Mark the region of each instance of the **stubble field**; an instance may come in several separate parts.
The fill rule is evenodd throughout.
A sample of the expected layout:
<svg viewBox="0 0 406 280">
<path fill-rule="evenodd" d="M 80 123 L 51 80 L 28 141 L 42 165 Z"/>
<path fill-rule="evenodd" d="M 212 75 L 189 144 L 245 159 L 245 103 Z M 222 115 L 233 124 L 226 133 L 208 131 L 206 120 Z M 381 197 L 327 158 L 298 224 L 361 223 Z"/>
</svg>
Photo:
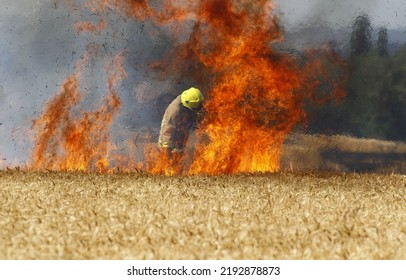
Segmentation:
<svg viewBox="0 0 406 280">
<path fill-rule="evenodd" d="M 398 175 L 335 173 L 302 173 L 250 174 L 234 176 L 189 176 L 168 177 L 139 174 L 113 174 L 107 175 L 78 173 L 26 172 L 14 171 L 0 171 L 0 259 L 406 259 L 406 175 Z"/>
</svg>

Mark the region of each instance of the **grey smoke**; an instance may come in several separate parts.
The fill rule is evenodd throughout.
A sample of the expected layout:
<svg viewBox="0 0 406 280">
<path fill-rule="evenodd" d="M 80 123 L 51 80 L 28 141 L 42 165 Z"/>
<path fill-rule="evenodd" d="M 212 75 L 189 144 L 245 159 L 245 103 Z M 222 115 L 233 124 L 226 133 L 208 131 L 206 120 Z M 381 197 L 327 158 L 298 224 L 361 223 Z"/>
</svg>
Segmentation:
<svg viewBox="0 0 406 280">
<path fill-rule="evenodd" d="M 100 103 L 106 92 L 106 78 L 105 67 L 117 53 L 125 53 L 125 67 L 129 76 L 119 86 L 118 91 L 122 105 L 120 112 L 116 117 L 111 133 L 112 139 L 118 145 L 126 145 L 124 141 L 138 131 L 147 132 L 154 136 L 158 131 L 165 104 L 169 102 L 185 85 L 175 83 L 169 79 L 161 80 L 148 65 L 160 59 L 167 49 L 169 41 L 165 32 L 148 22 L 137 22 L 110 11 L 103 15 L 108 18 L 108 28 L 97 33 L 78 33 L 74 27 L 74 23 L 86 21 L 97 23 L 100 18 L 85 9 L 82 1 L 77 1 L 79 9 L 70 9 L 52 0 L 42 0 L 34 1 L 16 0 L 5 2 L 0 10 L 0 31 L 2 35 L 0 42 L 0 118 L 0 157 L 9 163 L 21 165 L 28 161 L 33 142 L 31 128 L 32 120 L 40 116 L 46 103 L 58 92 L 64 80 L 74 71 L 78 61 L 88 50 L 92 52 L 91 58 L 83 69 L 81 88 L 83 95 L 82 109 L 91 110 Z"/>
<path fill-rule="evenodd" d="M 0 104 L 5 104 L 5 100 L 6 96 L 5 95 L 4 88 L 0 83 Z"/>
<path fill-rule="evenodd" d="M 52 93 L 58 91 L 58 86 L 71 69 L 75 62 L 69 50 L 77 48 L 73 33 L 69 29 L 72 25 L 73 21 L 65 11 L 53 9 L 52 1 L 8 1 L 2 5 L 0 28 L 2 36 L 0 47 L 0 69 L 1 73 L 0 82 L 4 88 L 4 96 L 5 102 L 1 103 L 0 120 L 3 124 L 0 128 L 0 156 L 14 163 L 25 162 L 29 153 L 31 142 L 29 133 L 32 119 L 41 113 L 41 109 Z"/>
</svg>

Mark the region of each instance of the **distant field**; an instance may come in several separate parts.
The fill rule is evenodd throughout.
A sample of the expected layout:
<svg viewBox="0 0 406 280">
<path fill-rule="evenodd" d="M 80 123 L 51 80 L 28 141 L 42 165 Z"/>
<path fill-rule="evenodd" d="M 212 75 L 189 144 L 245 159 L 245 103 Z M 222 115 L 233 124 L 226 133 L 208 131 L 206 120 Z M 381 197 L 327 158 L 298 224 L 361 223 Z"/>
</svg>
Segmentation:
<svg viewBox="0 0 406 280">
<path fill-rule="evenodd" d="M 287 139 L 282 152 L 282 167 L 284 170 L 350 172 L 371 172 L 385 174 L 391 173 L 406 174 L 406 143 L 402 142 L 387 141 L 372 139 L 360 139 L 342 135 L 319 135 L 293 134 Z"/>
<path fill-rule="evenodd" d="M 227 176 L 166 177 L 137 174 L 118 174 L 106 175 L 71 173 L 42 173 L 15 171 L 0 171 L 0 259 L 406 259 L 406 175 L 312 173 L 300 174 L 287 173 Z"/>
</svg>

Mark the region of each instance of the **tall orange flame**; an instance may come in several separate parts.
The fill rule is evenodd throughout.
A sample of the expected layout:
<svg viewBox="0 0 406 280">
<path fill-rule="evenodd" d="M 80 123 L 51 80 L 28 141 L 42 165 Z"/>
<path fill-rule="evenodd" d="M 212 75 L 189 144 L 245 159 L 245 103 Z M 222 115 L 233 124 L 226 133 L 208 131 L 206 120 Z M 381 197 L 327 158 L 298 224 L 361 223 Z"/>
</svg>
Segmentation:
<svg viewBox="0 0 406 280">
<path fill-rule="evenodd" d="M 303 68 L 297 58 L 274 51 L 272 44 L 283 39 L 276 17 L 272 16 L 275 2 L 264 0 L 259 1 L 229 0 L 211 0 L 207 1 L 178 2 L 168 10 L 184 9 L 176 15 L 194 14 L 195 23 L 188 41 L 177 48 L 170 54 L 173 58 L 166 67 L 173 67 L 171 73 L 190 74 L 190 69 L 200 64 L 201 68 L 195 68 L 196 81 L 205 70 L 209 78 L 208 100 L 205 105 L 206 117 L 199 130 L 200 134 L 209 136 L 209 143 L 198 146 L 195 156 L 190 167 L 186 172 L 190 174 L 209 174 L 251 172 L 273 172 L 280 169 L 280 154 L 282 144 L 294 126 L 305 119 L 304 100 L 320 101 L 343 95 L 343 83 L 315 99 L 320 79 L 331 79 L 322 62 L 315 54 Z M 165 174 L 168 169 L 168 160 L 162 155 L 150 171 Z M 162 16 L 157 10 L 154 19 L 166 23 L 168 19 Z M 328 57 L 327 61 L 333 63 L 342 63 L 334 57 Z M 173 18 L 182 21 L 183 17 Z"/>
<path fill-rule="evenodd" d="M 125 77 L 126 73 L 122 67 L 122 56 L 117 56 L 109 68 L 108 93 L 103 102 L 97 110 L 94 111 L 74 113 L 78 110 L 78 106 L 82 95 L 79 89 L 78 82 L 79 72 L 73 74 L 64 82 L 61 90 L 58 95 L 51 100 L 46 106 L 43 115 L 34 121 L 33 129 L 37 132 L 32 164 L 31 168 L 42 170 L 45 169 L 51 170 L 82 171 L 93 171 L 104 172 L 109 169 L 109 127 L 120 106 L 120 102 L 115 88 L 118 82 Z"/>
</svg>

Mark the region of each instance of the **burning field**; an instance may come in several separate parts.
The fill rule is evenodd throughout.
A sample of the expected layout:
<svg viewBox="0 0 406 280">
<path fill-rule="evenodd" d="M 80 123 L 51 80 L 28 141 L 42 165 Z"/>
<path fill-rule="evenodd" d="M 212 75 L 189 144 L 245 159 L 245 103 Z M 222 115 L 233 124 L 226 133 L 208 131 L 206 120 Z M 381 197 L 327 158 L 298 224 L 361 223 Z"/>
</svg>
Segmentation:
<svg viewBox="0 0 406 280">
<path fill-rule="evenodd" d="M 63 27 L 83 52 L 69 49 L 55 62 L 64 61 L 68 74 L 57 78 L 54 89 L 35 112 L 23 120 L 30 124 L 12 130 L 13 137 L 24 143 L 27 154 L 1 150 L 0 175 L 0 259 L 402 259 L 406 258 L 406 178 L 405 143 L 352 138 L 345 136 L 308 135 L 300 133 L 306 126 L 309 103 L 313 106 L 342 101 L 346 95 L 345 87 L 349 70 L 346 61 L 328 45 L 295 55 L 283 48 L 283 30 L 279 22 L 276 2 L 268 0 L 147 1 L 113 0 L 54 0 L 50 9 L 65 16 L 72 27 Z M 197 85 L 205 95 L 202 117 L 191 137 L 182 157 L 169 157 L 157 148 L 157 134 L 164 109 L 181 91 Z M 64 39 L 60 46 L 71 43 Z M 9 158 L 18 153 L 17 159 Z"/>
<path fill-rule="evenodd" d="M 128 49 L 104 57 L 104 76 L 106 81 L 104 99 L 94 110 L 83 110 L 85 95 L 82 86 L 92 82 L 86 78 L 93 69 L 90 61 L 98 58 L 102 49 L 98 44 L 90 44 L 74 68 L 74 72 L 63 82 L 59 91 L 46 105 L 41 116 L 35 119 L 33 125 L 34 143 L 29 168 L 35 170 L 109 172 L 117 169 L 130 171 L 136 168 L 150 173 L 171 175 L 178 174 L 237 174 L 243 172 L 274 172 L 280 170 L 281 147 L 292 129 L 306 120 L 305 104 L 341 100 L 344 96 L 345 62 L 330 49 L 308 51 L 305 62 L 299 58 L 276 50 L 273 46 L 284 39 L 274 10 L 276 5 L 271 1 L 213 1 L 163 1 L 159 4 L 151 4 L 145 1 L 85 1 L 85 7 L 95 15 L 96 22 L 76 22 L 75 27 L 79 33 L 95 34 L 109 28 L 112 12 L 133 21 L 151 25 L 165 36 L 167 44 L 161 58 L 142 66 L 155 73 L 150 75 L 158 79 L 189 84 L 198 84 L 205 94 L 204 115 L 196 131 L 196 143 L 185 159 L 173 161 L 160 154 L 155 148 L 156 136 L 150 131 L 151 143 L 147 143 L 142 156 L 137 158 L 133 147 L 139 145 L 121 131 L 110 131 L 123 105 L 117 89 L 128 75 L 127 68 Z M 59 4 L 68 9 L 76 10 L 80 7 L 74 0 Z M 165 93 L 155 92 L 145 98 L 155 99 Z M 152 131 L 157 125 L 151 125 L 147 130 Z M 144 128 L 142 127 L 134 128 L 133 133 Z M 143 93 L 135 91 L 136 98 Z M 118 138 L 121 144 L 113 144 Z"/>
</svg>

